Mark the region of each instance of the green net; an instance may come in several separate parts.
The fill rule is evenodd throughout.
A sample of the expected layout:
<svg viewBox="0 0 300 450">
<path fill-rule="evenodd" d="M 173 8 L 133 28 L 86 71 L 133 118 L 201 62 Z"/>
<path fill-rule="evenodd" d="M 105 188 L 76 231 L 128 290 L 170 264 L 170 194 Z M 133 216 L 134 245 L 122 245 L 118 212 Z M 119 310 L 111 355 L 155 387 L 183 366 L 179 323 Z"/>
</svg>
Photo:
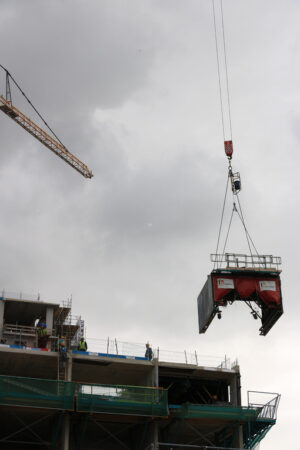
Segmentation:
<svg viewBox="0 0 300 450">
<path fill-rule="evenodd" d="M 54 380 L 40 379 L 20 377 L 6 376 L 0 375 L 0 404 L 5 405 L 27 406 L 34 407 L 52 409 L 61 409 L 74 410 L 74 383 Z"/>
<path fill-rule="evenodd" d="M 204 405 L 186 403 L 182 405 L 170 405 L 171 412 L 176 415 L 182 418 L 209 418 L 229 420 L 250 421 L 256 420 L 258 415 L 258 410 L 253 408 L 237 407 L 233 407 L 229 405 Z"/>
<path fill-rule="evenodd" d="M 168 416 L 168 402 L 167 391 L 163 389 L 142 387 L 115 385 L 105 385 L 77 384 L 77 411 L 90 412 L 109 413 L 133 415 L 152 416 Z"/>
</svg>

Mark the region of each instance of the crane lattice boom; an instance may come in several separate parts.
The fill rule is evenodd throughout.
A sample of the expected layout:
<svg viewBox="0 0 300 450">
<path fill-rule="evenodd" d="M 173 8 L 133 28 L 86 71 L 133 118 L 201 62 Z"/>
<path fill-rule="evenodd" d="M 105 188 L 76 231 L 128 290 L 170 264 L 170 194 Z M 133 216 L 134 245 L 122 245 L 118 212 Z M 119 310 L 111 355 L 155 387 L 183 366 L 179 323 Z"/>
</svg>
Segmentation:
<svg viewBox="0 0 300 450">
<path fill-rule="evenodd" d="M 86 178 L 92 178 L 93 175 L 86 165 L 70 152 L 65 147 L 36 124 L 1 95 L 0 96 L 0 109 L 7 115 L 27 131 L 48 148 L 61 158 L 72 167 L 80 173 Z"/>
</svg>

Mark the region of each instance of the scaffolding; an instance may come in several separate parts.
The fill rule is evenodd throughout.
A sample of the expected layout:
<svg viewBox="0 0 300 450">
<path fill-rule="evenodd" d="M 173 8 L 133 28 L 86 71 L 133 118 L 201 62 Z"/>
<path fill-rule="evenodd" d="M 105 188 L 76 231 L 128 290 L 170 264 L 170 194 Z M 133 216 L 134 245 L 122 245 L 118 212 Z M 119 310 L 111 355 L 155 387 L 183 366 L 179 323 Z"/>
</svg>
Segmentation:
<svg viewBox="0 0 300 450">
<path fill-rule="evenodd" d="M 114 414 L 125 415 L 160 417 L 165 417 L 169 415 L 168 406 L 168 399 L 167 390 L 159 388 L 119 385 L 91 384 L 43 379 L 8 376 L 0 375 L 0 405 L 40 408 L 43 409 L 58 409 L 88 413 Z"/>
<path fill-rule="evenodd" d="M 127 416 L 132 416 L 137 423 L 139 417 L 160 418 L 177 427 L 176 435 L 184 422 L 194 432 L 197 440 L 204 440 L 201 434 L 193 424 L 198 420 L 214 421 L 218 420 L 222 423 L 232 423 L 232 433 L 223 437 L 224 445 L 220 447 L 210 445 L 180 444 L 178 440 L 162 442 L 155 444 L 148 445 L 148 450 L 169 448 L 173 450 L 177 448 L 211 450 L 231 449 L 235 436 L 239 429 L 243 430 L 243 448 L 254 449 L 276 422 L 276 416 L 280 398 L 279 394 L 252 391 L 248 392 L 248 406 L 242 407 L 236 407 L 220 405 L 204 405 L 194 404 L 170 405 L 168 401 L 168 389 L 123 385 L 95 384 L 20 377 L 0 375 L 0 407 L 17 407 L 38 409 L 42 411 L 53 410 L 59 411 L 65 414 L 69 411 L 86 421 L 90 420 L 98 426 L 104 427 L 96 418 L 104 415 Z M 262 398 L 269 395 L 270 399 L 267 403 L 256 402 L 251 403 L 253 394 Z M 3 430 L 0 434 L 0 442 L 7 442 Z M 148 422 L 142 422 L 146 428 Z"/>
<path fill-rule="evenodd" d="M 80 338 L 84 333 L 84 322 L 80 317 L 72 315 L 72 299 L 71 297 L 60 304 L 53 304 L 40 300 L 40 294 L 34 295 L 30 295 L 26 294 L 26 300 L 23 293 L 8 293 L 3 290 L 0 299 L 6 305 L 5 310 L 0 327 L 0 344 L 7 344 L 18 348 L 31 349 L 31 348 L 50 351 L 57 352 L 57 380 L 67 380 L 67 374 L 66 368 L 69 352 L 73 349 L 77 349 Z M 60 352 L 64 341 L 64 353 Z M 49 314 L 48 323 L 46 319 L 47 314 Z"/>
</svg>

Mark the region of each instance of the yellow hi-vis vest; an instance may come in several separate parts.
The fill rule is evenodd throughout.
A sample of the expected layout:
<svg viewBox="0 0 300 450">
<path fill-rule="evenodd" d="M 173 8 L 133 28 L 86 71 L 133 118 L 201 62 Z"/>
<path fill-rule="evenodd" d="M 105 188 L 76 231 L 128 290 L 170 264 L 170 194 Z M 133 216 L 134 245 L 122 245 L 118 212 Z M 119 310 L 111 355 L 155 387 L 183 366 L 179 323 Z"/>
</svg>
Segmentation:
<svg viewBox="0 0 300 450">
<path fill-rule="evenodd" d="M 81 341 L 79 343 L 79 350 L 82 351 L 86 351 L 86 344 L 85 340 Z"/>
</svg>

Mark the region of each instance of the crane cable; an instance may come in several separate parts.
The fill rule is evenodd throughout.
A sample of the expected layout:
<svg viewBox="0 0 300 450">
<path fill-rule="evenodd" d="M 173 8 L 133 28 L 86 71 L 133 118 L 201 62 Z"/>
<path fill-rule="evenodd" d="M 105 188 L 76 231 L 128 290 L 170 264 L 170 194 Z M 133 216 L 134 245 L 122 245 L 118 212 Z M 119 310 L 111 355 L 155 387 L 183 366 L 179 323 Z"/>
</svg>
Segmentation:
<svg viewBox="0 0 300 450">
<path fill-rule="evenodd" d="M 221 257 L 219 262 L 222 262 L 225 252 L 231 226 L 233 217 L 233 213 L 236 212 L 244 228 L 248 246 L 249 250 L 252 259 L 253 261 L 253 253 L 251 248 L 251 244 L 258 258 L 261 259 L 261 257 L 258 252 L 256 247 L 246 226 L 245 220 L 243 214 L 239 196 L 240 195 L 236 194 L 238 204 L 238 208 L 235 202 L 233 200 L 233 207 L 230 219 L 223 249 Z M 224 208 L 223 206 L 222 219 L 223 219 L 224 212 Z M 220 234 L 220 229 L 219 232 L 218 242 L 219 244 Z M 214 267 L 215 269 L 215 264 Z"/>
<path fill-rule="evenodd" d="M 223 134 L 223 142 L 226 139 L 225 134 L 225 128 L 224 107 L 222 86 L 221 79 L 219 47 L 217 33 L 215 2 L 216 1 L 212 0 L 213 19 L 214 25 L 214 30 L 215 44 L 217 64 L 218 82 L 219 90 L 219 95 L 221 114 L 221 119 Z M 222 0 L 220 0 L 221 4 L 222 28 L 222 35 L 224 56 L 225 68 L 226 79 L 227 95 L 227 102 L 229 119 L 230 129 L 230 137 L 232 141 L 232 129 L 231 116 L 230 103 L 229 86 L 228 77 L 227 58 L 226 53 L 225 30 L 224 24 L 223 11 Z M 222 228 L 228 189 L 229 179 L 228 175 L 226 186 L 219 229 L 217 242 L 216 249 L 216 254 L 217 256 L 219 247 Z M 225 248 L 229 233 L 231 222 L 228 229 L 227 236 L 224 248 Z M 216 261 L 214 263 L 214 268 L 215 270 Z M 229 168 L 230 166 L 230 158 L 229 160 Z"/>
<path fill-rule="evenodd" d="M 50 127 L 36 108 L 29 99 L 21 88 L 16 81 L 12 76 L 8 70 L 0 64 L 0 67 L 6 72 L 7 80 L 10 78 L 22 94 L 30 105 L 32 107 L 39 117 L 43 122 L 48 129 L 62 146 L 64 147 L 65 151 L 69 152 L 68 151 L 65 146 L 55 133 Z M 7 85 L 9 85 L 9 81 L 7 81 Z M 11 100 L 11 96 L 10 98 L 10 102 L 12 103 Z"/>
<path fill-rule="evenodd" d="M 230 141 L 232 141 L 232 130 L 231 107 L 229 85 L 228 69 L 226 45 L 224 20 L 223 5 L 223 0 L 220 0 L 221 30 L 224 58 L 225 76 L 227 100 L 227 112 L 228 116 Z M 215 43 L 217 64 L 218 82 L 221 114 L 221 118 L 224 143 L 226 139 L 225 126 L 224 104 L 221 77 L 219 47 L 217 32 L 216 12 L 215 5 L 215 0 L 212 0 L 212 4 L 214 28 Z M 260 257 L 246 226 L 245 221 L 240 202 L 238 192 L 236 194 L 238 205 L 238 209 L 235 202 L 233 200 L 233 207 L 229 223 L 221 258 L 219 262 L 221 263 L 224 256 L 229 234 L 231 227 L 234 212 L 236 212 L 242 223 L 245 233 L 247 242 L 251 257 L 253 260 L 253 253 L 251 247 L 251 243 L 258 257 Z M 225 206 L 227 195 L 229 180 L 233 175 L 231 163 L 231 156 L 228 156 L 228 174 L 224 200 L 222 209 L 221 218 L 216 248 L 216 259 L 214 263 L 214 270 L 218 258 L 217 256 L 219 247 L 224 216 Z"/>
<path fill-rule="evenodd" d="M 237 198 L 239 206 L 240 211 L 240 215 L 238 209 L 237 211 L 238 215 L 240 218 L 244 227 L 248 243 L 250 249 L 250 245 L 249 241 L 250 241 L 254 249 L 256 254 L 257 254 L 258 258 L 260 258 L 260 256 L 254 243 L 249 233 L 245 223 L 244 217 L 242 211 L 241 205 L 240 203 L 239 196 L 237 193 Z M 250 251 L 251 257 L 253 257 L 251 250 Z"/>
<path fill-rule="evenodd" d="M 214 24 L 214 31 L 216 52 L 218 76 L 219 92 L 220 101 L 221 115 L 223 134 L 224 142 L 225 140 L 225 131 L 224 108 L 223 95 L 221 79 L 219 47 L 217 33 L 216 17 L 215 4 L 215 0 L 212 0 L 212 4 Z M 228 71 L 227 56 L 225 35 L 225 31 L 223 9 L 223 5 L 222 0 L 220 0 L 221 17 L 222 31 L 222 36 L 224 57 L 225 73 L 226 84 L 227 98 L 227 105 L 229 122 L 230 134 L 230 140 L 232 140 L 232 130 L 231 111 L 231 107 L 229 89 L 229 82 Z"/>
<path fill-rule="evenodd" d="M 229 182 L 229 177 L 227 177 L 227 181 L 226 186 L 225 193 L 222 210 L 221 219 L 219 229 L 217 242 L 215 254 L 217 255 L 218 253 L 219 244 L 220 240 L 221 233 L 223 221 L 225 208 L 227 195 Z M 215 270 L 216 261 L 214 263 L 214 268 Z"/>
</svg>

